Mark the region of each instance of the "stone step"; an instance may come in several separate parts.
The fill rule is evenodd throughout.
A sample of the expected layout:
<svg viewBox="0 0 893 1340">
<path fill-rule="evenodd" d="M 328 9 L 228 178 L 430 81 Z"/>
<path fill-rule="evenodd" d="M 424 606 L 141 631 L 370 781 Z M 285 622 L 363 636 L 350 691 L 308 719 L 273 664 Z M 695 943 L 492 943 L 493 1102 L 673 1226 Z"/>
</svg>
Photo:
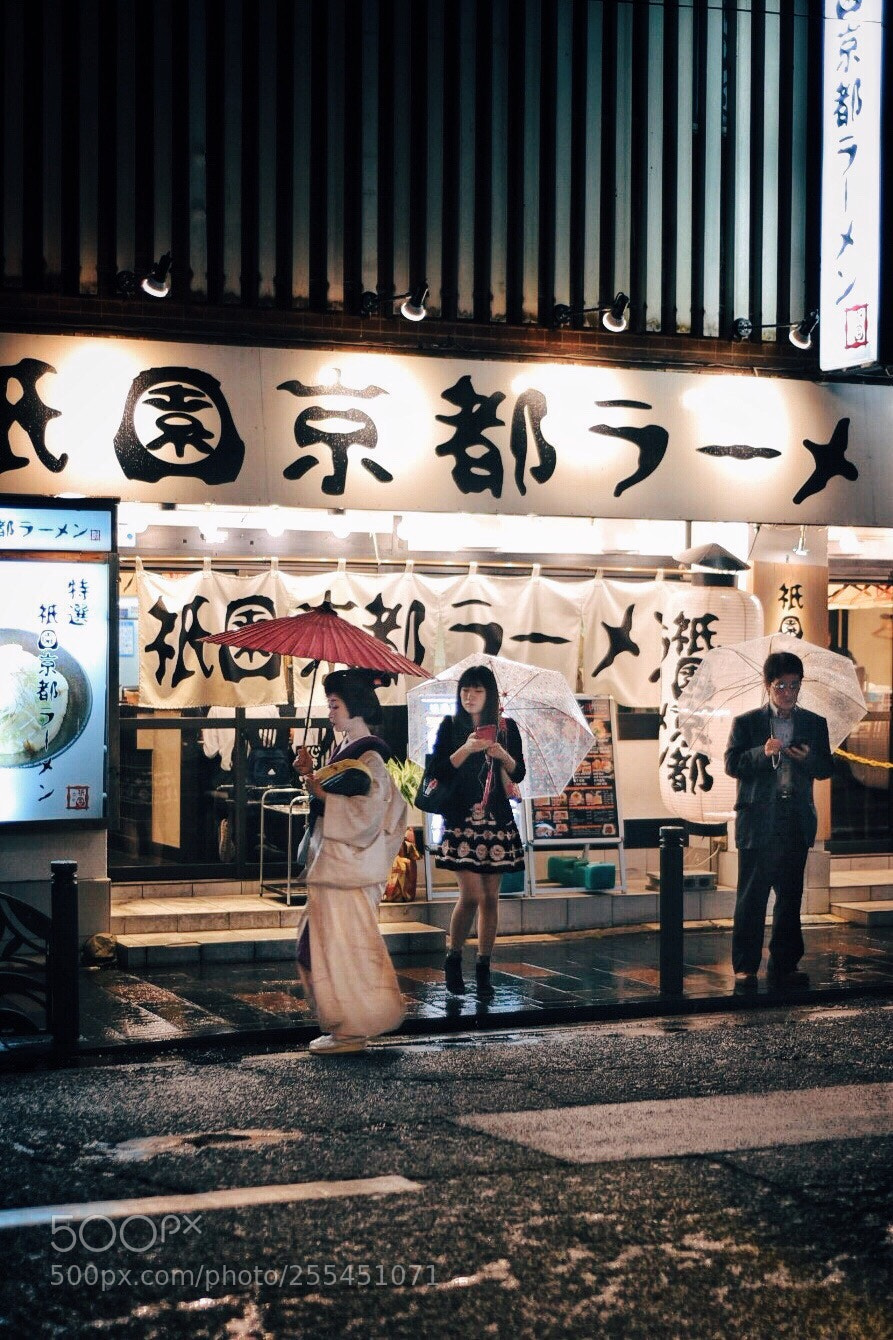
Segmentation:
<svg viewBox="0 0 893 1340">
<path fill-rule="evenodd" d="M 893 896 L 893 870 L 882 868 L 878 869 L 859 869 L 840 871 L 831 870 L 830 887 L 832 901 L 849 902 L 888 900 Z"/>
<path fill-rule="evenodd" d="M 287 926 L 266 929 L 212 930 L 185 932 L 126 933 L 118 937 L 118 965 L 131 971 L 151 967 L 166 967 L 184 964 L 292 960 L 295 954 L 295 930 Z M 443 955 L 445 948 L 445 931 L 420 922 L 402 922 L 383 926 L 381 930 L 392 958 L 396 960 L 415 955 Z"/>
<path fill-rule="evenodd" d="M 867 901 L 853 901 L 845 902 L 831 901 L 831 913 L 845 921 L 870 927 L 893 925 L 893 900 L 874 899 Z"/>
<path fill-rule="evenodd" d="M 258 930 L 296 926 L 302 908 L 294 901 L 291 907 L 277 901 L 249 895 L 197 897 L 193 896 L 157 899 L 143 898 L 113 902 L 111 911 L 110 932 L 118 936 L 164 933 L 195 933 L 207 931 Z"/>
</svg>

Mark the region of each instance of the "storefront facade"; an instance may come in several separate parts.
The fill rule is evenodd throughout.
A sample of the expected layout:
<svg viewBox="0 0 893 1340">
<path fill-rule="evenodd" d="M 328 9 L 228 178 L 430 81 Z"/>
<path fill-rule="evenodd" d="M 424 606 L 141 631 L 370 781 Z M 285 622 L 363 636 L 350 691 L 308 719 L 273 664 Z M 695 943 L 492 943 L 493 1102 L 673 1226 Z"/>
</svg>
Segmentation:
<svg viewBox="0 0 893 1340">
<path fill-rule="evenodd" d="M 715 537 L 746 560 L 766 617 L 825 640 L 828 581 L 886 584 L 893 559 L 889 454 L 890 380 L 883 365 L 824 378 L 814 349 L 786 340 L 819 305 L 822 21 L 808 1 L 758 8 L 531 0 L 206 4 L 124 3 L 6 8 L 0 21 L 10 75 L 4 92 L 1 487 L 4 501 L 69 493 L 120 499 L 120 728 L 110 713 L 110 832 L 68 834 L 66 849 L 101 906 L 111 880 L 161 869 L 165 878 L 255 877 L 246 804 L 222 810 L 201 734 L 206 713 L 303 708 L 302 667 L 228 661 L 199 642 L 203 632 L 333 596 L 346 614 L 433 669 L 458 655 L 491 648 L 561 668 L 578 692 L 610 694 L 620 706 L 627 840 L 648 847 L 668 810 L 660 784 L 661 665 L 681 630 L 664 623 L 664 588 L 689 581 L 675 555 Z M 875 692 L 865 751 L 889 759 L 889 622 L 878 594 L 867 609 L 832 609 L 834 641 L 855 651 Z M 873 802 L 848 800 L 847 841 L 883 849 L 890 832 L 887 772 L 860 762 Z M 51 855 L 45 834 L 8 829 L 0 861 L 4 887 L 26 885 Z M 697 766 L 679 759 L 674 786 L 699 786 Z M 278 714 L 243 731 L 284 729 Z"/>
</svg>

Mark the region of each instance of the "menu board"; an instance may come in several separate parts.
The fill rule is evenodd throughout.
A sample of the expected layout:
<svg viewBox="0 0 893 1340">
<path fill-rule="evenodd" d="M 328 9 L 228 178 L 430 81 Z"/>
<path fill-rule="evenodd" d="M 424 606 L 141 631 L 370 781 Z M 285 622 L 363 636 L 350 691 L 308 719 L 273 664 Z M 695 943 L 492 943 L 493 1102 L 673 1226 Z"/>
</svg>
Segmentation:
<svg viewBox="0 0 893 1340">
<path fill-rule="evenodd" d="M 109 648 L 109 564 L 105 562 L 62 558 L 58 561 L 30 559 L 0 561 L 0 822 L 97 821 L 105 817 Z"/>
<path fill-rule="evenodd" d="M 578 700 L 595 738 L 592 746 L 571 781 L 560 796 L 531 800 L 532 828 L 535 846 L 573 842 L 599 842 L 616 844 L 622 837 L 616 782 L 612 701 L 608 696 L 596 697 L 578 696 Z"/>
</svg>

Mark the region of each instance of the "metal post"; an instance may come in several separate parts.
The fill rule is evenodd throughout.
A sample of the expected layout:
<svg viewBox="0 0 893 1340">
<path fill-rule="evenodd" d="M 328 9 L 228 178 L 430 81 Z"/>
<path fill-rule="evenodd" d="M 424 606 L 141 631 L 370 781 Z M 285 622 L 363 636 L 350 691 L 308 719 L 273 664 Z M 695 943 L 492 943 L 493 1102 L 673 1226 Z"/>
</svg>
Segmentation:
<svg viewBox="0 0 893 1340">
<path fill-rule="evenodd" d="M 49 1026 L 55 1042 L 65 1044 L 77 1041 L 80 1032 L 79 1021 L 79 962 L 77 862 L 57 859 L 51 863 L 51 921 L 48 963 Z"/>
<path fill-rule="evenodd" d="M 685 828 L 678 826 L 662 826 L 659 831 L 660 847 L 660 994 L 679 995 L 683 994 L 683 843 Z"/>
</svg>

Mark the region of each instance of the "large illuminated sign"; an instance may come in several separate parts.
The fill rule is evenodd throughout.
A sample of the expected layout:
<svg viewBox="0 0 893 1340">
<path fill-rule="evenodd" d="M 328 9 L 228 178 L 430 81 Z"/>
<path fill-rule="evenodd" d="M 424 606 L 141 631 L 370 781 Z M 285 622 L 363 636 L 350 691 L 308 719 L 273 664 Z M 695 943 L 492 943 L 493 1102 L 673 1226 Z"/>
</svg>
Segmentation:
<svg viewBox="0 0 893 1340">
<path fill-rule="evenodd" d="M 103 821 L 106 815 L 107 740 L 109 674 L 109 564 L 104 552 L 110 548 L 114 512 L 4 504 L 0 511 L 0 823 Z M 60 557 L 26 556 L 33 535 L 42 551 L 49 554 L 58 546 Z M 65 553 L 73 542 L 84 545 L 81 552 Z"/>
<path fill-rule="evenodd" d="M 824 0 L 823 122 L 820 320 L 820 365 L 823 370 L 841 370 L 879 361 L 878 336 L 880 317 L 879 259 L 880 241 L 880 151 L 883 29 L 883 0 Z"/>
</svg>

